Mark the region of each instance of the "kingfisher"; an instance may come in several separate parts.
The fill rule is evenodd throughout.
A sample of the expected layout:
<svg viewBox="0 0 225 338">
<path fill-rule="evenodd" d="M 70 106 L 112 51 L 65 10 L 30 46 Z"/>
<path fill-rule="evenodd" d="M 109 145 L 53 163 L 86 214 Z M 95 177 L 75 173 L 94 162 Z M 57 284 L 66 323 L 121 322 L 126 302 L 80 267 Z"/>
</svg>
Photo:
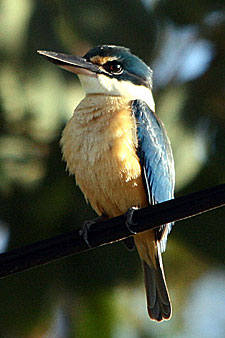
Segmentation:
<svg viewBox="0 0 225 338">
<path fill-rule="evenodd" d="M 141 59 L 131 53 L 128 48 L 112 45 L 100 45 L 87 52 L 83 57 L 48 51 L 37 51 L 41 55 L 60 67 L 77 75 L 86 94 L 84 98 L 75 109 L 72 117 L 67 124 L 62 134 L 61 142 L 63 157 L 70 173 L 75 175 L 76 183 L 84 194 L 85 198 L 100 217 L 111 218 L 124 214 L 133 208 L 141 208 L 172 199 L 174 195 L 175 174 L 173 156 L 169 139 L 163 124 L 155 113 L 155 106 L 152 91 L 152 82 L 153 72 Z M 143 266 L 147 303 L 147 308 L 150 318 L 158 322 L 170 319 L 172 312 L 172 308 L 165 279 L 161 253 L 165 251 L 167 238 L 172 226 L 172 223 L 134 235 L 124 241 L 130 249 L 135 244 Z"/>
</svg>

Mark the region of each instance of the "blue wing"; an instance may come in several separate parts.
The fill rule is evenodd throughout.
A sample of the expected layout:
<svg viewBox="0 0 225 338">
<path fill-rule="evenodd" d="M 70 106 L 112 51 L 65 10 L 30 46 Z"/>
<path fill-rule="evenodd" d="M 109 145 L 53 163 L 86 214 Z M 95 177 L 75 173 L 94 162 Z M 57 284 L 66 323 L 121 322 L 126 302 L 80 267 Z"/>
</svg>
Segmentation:
<svg viewBox="0 0 225 338">
<path fill-rule="evenodd" d="M 162 123 L 159 119 L 144 101 L 138 100 L 132 101 L 132 111 L 136 119 L 137 127 L 138 147 L 137 152 L 143 171 L 143 177 L 148 195 L 150 205 L 151 204 L 159 203 L 173 198 L 174 194 L 175 174 L 173 157 L 169 139 L 168 138 Z M 171 223 L 163 226 L 156 231 L 158 240 L 160 241 L 161 247 L 161 251 L 164 251 L 166 246 L 167 235 L 171 229 L 172 225 Z"/>
</svg>

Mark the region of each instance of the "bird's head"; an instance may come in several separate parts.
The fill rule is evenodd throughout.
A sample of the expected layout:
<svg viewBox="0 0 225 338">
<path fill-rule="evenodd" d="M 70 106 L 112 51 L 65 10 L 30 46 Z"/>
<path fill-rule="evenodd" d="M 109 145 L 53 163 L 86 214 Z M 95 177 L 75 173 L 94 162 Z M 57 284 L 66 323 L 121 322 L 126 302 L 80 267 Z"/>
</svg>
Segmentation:
<svg viewBox="0 0 225 338">
<path fill-rule="evenodd" d="M 110 45 L 102 45 L 92 49 L 82 57 L 78 57 L 61 53 L 45 51 L 37 51 L 41 55 L 62 68 L 74 73 L 78 75 L 82 85 L 87 94 L 101 94 L 126 97 L 130 100 L 141 99 L 148 103 L 151 109 L 154 110 L 154 103 L 151 90 L 152 88 L 152 70 L 140 59 L 131 53 L 128 48 Z"/>
</svg>

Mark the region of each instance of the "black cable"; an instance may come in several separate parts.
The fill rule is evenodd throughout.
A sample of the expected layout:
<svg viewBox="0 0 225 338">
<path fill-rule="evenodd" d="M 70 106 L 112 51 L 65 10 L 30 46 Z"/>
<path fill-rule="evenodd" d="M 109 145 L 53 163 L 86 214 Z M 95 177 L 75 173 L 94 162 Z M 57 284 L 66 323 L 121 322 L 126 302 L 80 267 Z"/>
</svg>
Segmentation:
<svg viewBox="0 0 225 338">
<path fill-rule="evenodd" d="M 159 226 L 168 223 L 180 220 L 198 215 L 202 213 L 225 205 L 225 183 L 202 191 L 196 192 L 191 194 L 135 211 L 132 218 L 133 222 L 132 231 L 139 233 Z M 73 255 L 90 249 L 90 248 L 78 230 L 74 231 L 37 242 L 33 244 L 9 251 L 0 255 L 0 279 L 7 276 L 49 263 L 55 260 Z M 108 220 L 93 224 L 88 232 L 88 241 L 92 248 L 111 243 L 123 239 L 132 235 L 125 223 L 126 215 L 122 215 Z"/>
</svg>

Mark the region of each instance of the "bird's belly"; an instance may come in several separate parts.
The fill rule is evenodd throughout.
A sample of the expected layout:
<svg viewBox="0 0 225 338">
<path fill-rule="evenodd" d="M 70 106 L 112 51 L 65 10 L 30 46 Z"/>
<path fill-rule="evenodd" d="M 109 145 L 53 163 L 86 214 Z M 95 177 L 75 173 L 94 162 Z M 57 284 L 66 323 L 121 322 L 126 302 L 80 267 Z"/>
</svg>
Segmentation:
<svg viewBox="0 0 225 338">
<path fill-rule="evenodd" d="M 127 157 L 127 159 L 122 161 L 114 154 L 114 148 L 109 152 L 101 154 L 100 159 L 91 166 L 88 167 L 85 176 L 81 172 L 76 174 L 76 180 L 83 192 L 95 211 L 100 215 L 104 213 L 110 217 L 114 217 L 124 213 L 132 206 L 142 207 L 147 206 L 147 201 L 141 175 L 141 169 L 139 163 L 136 159 Z"/>
<path fill-rule="evenodd" d="M 76 112 L 64 130 L 62 140 L 64 157 L 67 163 L 68 168 L 71 173 L 75 174 L 76 182 L 93 208 L 99 215 L 104 214 L 110 217 L 114 217 L 124 213 L 132 206 L 143 207 L 148 205 L 146 194 L 142 179 L 142 172 L 138 157 L 136 153 L 137 142 L 136 135 L 136 125 L 128 107 L 106 114 L 103 114 L 83 124 L 79 123 Z"/>
</svg>

